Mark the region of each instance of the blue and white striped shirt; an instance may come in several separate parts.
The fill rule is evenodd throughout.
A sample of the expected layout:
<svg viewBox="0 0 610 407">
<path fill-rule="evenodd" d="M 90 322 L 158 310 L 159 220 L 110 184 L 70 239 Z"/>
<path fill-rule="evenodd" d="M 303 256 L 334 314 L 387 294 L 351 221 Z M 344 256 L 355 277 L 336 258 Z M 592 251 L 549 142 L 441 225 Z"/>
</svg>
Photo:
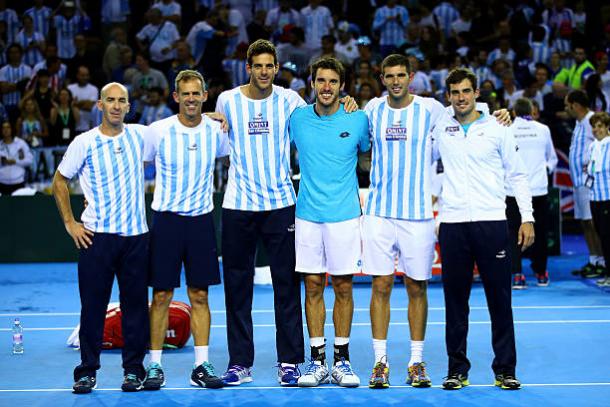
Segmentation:
<svg viewBox="0 0 610 407">
<path fill-rule="evenodd" d="M 186 40 L 190 47 L 191 53 L 197 64 L 199 63 L 205 51 L 206 46 L 208 41 L 213 38 L 214 34 L 216 30 L 210 25 L 207 22 L 203 21 L 197 23 L 192 27 L 187 36 Z"/>
<path fill-rule="evenodd" d="M 413 100 L 406 108 L 394 109 L 390 107 L 386 97 L 375 98 L 368 102 L 364 110 L 369 118 L 370 130 L 372 137 L 372 155 L 370 192 L 365 207 L 365 214 L 375 216 L 400 219 L 416 220 L 433 219 L 431 186 L 432 144 L 431 134 L 436 122 L 447 115 L 444 107 L 436 99 L 413 96 Z"/>
<path fill-rule="evenodd" d="M 490 66 L 492 65 L 494 61 L 499 59 L 503 59 L 511 63 L 514 61 L 516 54 L 514 50 L 510 49 L 505 53 L 499 48 L 495 49 L 489 53 L 487 61 L 487 65 Z"/>
<path fill-rule="evenodd" d="M 25 79 L 31 78 L 32 74 L 32 69 L 28 65 L 21 63 L 19 66 L 15 67 L 11 65 L 6 65 L 0 69 L 0 82 L 7 82 L 13 84 L 15 84 Z M 6 106 L 17 106 L 21 97 L 21 92 L 17 90 L 12 92 L 6 93 L 2 96 L 2 103 Z"/>
<path fill-rule="evenodd" d="M 243 94 L 239 87 L 221 93 L 217 100 L 216 111 L 226 114 L 230 125 L 229 138 L 231 146 L 229 176 L 223 204 L 223 208 L 239 210 L 264 211 L 283 208 L 295 204 L 296 198 L 290 175 L 290 140 L 288 130 L 290 116 L 295 109 L 306 104 L 302 98 L 294 91 L 273 85 L 273 93 L 268 97 L 261 100 L 250 99 Z"/>
<path fill-rule="evenodd" d="M 592 144 L 590 150 L 590 161 L 588 170 L 590 175 L 592 175 L 594 179 L 591 195 L 591 200 L 596 201 L 610 201 L 610 137 L 606 137 L 600 141 L 596 139 Z"/>
<path fill-rule="evenodd" d="M 76 53 L 76 50 L 74 42 L 74 36 L 80 32 L 81 17 L 76 14 L 69 20 L 66 20 L 63 15 L 56 15 L 54 18 L 54 26 L 56 30 L 56 41 L 58 52 L 58 57 L 64 59 L 72 59 Z"/>
<path fill-rule="evenodd" d="M 301 9 L 301 20 L 305 33 L 305 45 L 311 49 L 317 49 L 321 48 L 321 38 L 325 35 L 330 34 L 334 26 L 331 13 L 327 7 L 319 6 L 314 9 L 312 9 L 310 5 Z"/>
<path fill-rule="evenodd" d="M 127 16 L 131 14 L 129 2 L 128 0 L 101 0 L 101 18 L 103 23 L 118 23 L 127 21 Z"/>
<path fill-rule="evenodd" d="M 232 87 L 236 87 L 248 83 L 249 79 L 249 76 L 246 69 L 246 60 L 232 59 L 225 59 L 222 64 L 224 71 L 228 74 L 232 84 Z"/>
<path fill-rule="evenodd" d="M 229 149 L 227 134 L 221 131 L 220 123 L 213 121 L 203 114 L 201 123 L 195 127 L 187 127 L 180 123 L 177 114 L 156 122 L 149 126 L 150 147 L 145 151 L 145 161 L 155 161 L 156 172 L 155 187 L 152 205 L 152 209 L 156 211 L 168 211 L 184 216 L 198 216 L 213 211 L 214 170 L 216 158 L 228 155 Z"/>
<path fill-rule="evenodd" d="M 404 42 L 404 32 L 409 20 L 409 14 L 406 8 L 402 6 L 395 6 L 391 8 L 387 6 L 385 6 L 376 10 L 373 23 L 373 30 L 380 30 L 380 45 L 385 46 L 398 46 Z M 386 20 L 390 17 L 396 17 L 396 19 Z"/>
<path fill-rule="evenodd" d="M 451 24 L 460 17 L 460 15 L 456 8 L 451 4 L 447 2 L 442 2 L 433 9 L 433 14 L 436 15 L 439 21 L 440 28 L 442 29 L 446 37 L 449 37 L 451 33 Z"/>
<path fill-rule="evenodd" d="M 574 187 L 579 187 L 585 185 L 586 176 L 584 171 L 588 160 L 588 155 L 590 151 L 590 146 L 594 139 L 590 122 L 589 123 L 590 118 L 594 113 L 590 110 L 583 119 L 576 122 L 569 150 L 569 168 L 572 181 Z"/>
<path fill-rule="evenodd" d="M 133 236 L 146 233 L 148 229 L 146 218 L 144 195 L 144 173 L 143 162 L 147 127 L 135 124 L 126 124 L 121 134 L 112 137 L 104 135 L 96 127 L 76 137 L 69 146 L 57 170 L 69 180 L 77 174 L 88 205 L 82 214 L 81 219 L 86 228 L 94 232 L 116 234 L 124 236 Z"/>
<path fill-rule="evenodd" d="M 532 50 L 532 61 L 535 63 L 543 63 L 548 65 L 550 61 L 550 57 L 552 52 L 553 52 L 552 48 L 541 42 L 530 42 L 530 46 Z"/>
<path fill-rule="evenodd" d="M 22 61 L 23 62 L 33 68 L 37 63 L 41 62 L 44 58 L 39 48 L 27 49 L 28 45 L 33 41 L 44 44 L 45 40 L 44 36 L 40 33 L 36 31 L 33 32 L 31 36 L 27 35 L 24 30 L 21 30 L 17 36 L 16 41 L 25 51 Z"/>
<path fill-rule="evenodd" d="M 261 10 L 265 10 L 268 11 L 278 7 L 278 0 L 259 0 L 254 3 L 255 8 L 255 11 Z"/>
<path fill-rule="evenodd" d="M 157 106 L 145 105 L 140 118 L 139 124 L 148 125 L 152 124 L 152 123 L 169 117 L 173 115 L 172 111 L 165 103 L 161 103 L 161 104 Z"/>
<path fill-rule="evenodd" d="M 20 22 L 16 12 L 12 9 L 8 8 L 7 9 L 0 11 L 0 21 L 4 21 L 6 25 L 7 46 L 15 42 L 16 37 L 20 28 Z"/>
<path fill-rule="evenodd" d="M 50 19 L 52 12 L 51 8 L 46 6 L 42 6 L 41 8 L 32 7 L 24 13 L 32 17 L 34 25 L 34 30 L 42 34 L 46 37 L 48 35 L 50 26 Z"/>
</svg>

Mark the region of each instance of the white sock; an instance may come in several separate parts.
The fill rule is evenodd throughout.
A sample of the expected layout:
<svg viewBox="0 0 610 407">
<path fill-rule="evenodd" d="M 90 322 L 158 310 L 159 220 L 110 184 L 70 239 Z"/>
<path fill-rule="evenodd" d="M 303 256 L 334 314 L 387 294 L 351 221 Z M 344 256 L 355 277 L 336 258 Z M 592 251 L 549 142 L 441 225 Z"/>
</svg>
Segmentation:
<svg viewBox="0 0 610 407">
<path fill-rule="evenodd" d="M 416 363 L 420 363 L 423 361 L 423 357 L 424 341 L 415 341 L 411 340 L 411 356 L 410 360 L 408 364 L 409 367 Z"/>
<path fill-rule="evenodd" d="M 324 345 L 325 343 L 325 338 L 323 337 L 311 337 L 310 340 L 310 346 L 313 347 L 319 347 Z"/>
<path fill-rule="evenodd" d="M 160 365 L 161 364 L 162 350 L 150 350 L 149 352 L 150 358 L 149 363 L 156 363 Z"/>
<path fill-rule="evenodd" d="M 385 362 L 389 367 L 389 363 L 387 359 L 387 340 L 373 339 L 373 344 L 375 359 L 375 363 L 382 361 L 380 360 L 385 357 L 386 361 Z"/>
<path fill-rule="evenodd" d="M 334 341 L 334 345 L 341 346 L 341 345 L 345 345 L 349 343 L 349 338 L 345 337 L 335 337 Z"/>
<path fill-rule="evenodd" d="M 200 365 L 204 362 L 208 361 L 208 354 L 209 346 L 194 346 L 195 356 L 195 366 L 199 366 Z"/>
</svg>

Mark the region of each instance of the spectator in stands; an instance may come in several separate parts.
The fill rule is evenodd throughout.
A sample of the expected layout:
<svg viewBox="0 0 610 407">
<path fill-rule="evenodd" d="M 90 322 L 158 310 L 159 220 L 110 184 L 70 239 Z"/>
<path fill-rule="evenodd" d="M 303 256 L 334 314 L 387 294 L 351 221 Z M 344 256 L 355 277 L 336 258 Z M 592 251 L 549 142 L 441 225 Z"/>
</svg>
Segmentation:
<svg viewBox="0 0 610 407">
<path fill-rule="evenodd" d="M 297 67 L 298 75 L 302 76 L 307 74 L 309 60 L 311 55 L 309 49 L 305 43 L 305 35 L 304 30 L 300 27 L 288 25 L 284 27 L 284 35 L 286 35 L 288 42 L 279 44 L 277 48 L 278 58 L 279 65 L 288 62 L 293 62 Z"/>
<path fill-rule="evenodd" d="M 347 59 L 348 66 L 350 66 L 353 62 L 359 55 L 358 48 L 356 41 L 350 29 L 350 25 L 347 21 L 343 21 L 337 24 L 337 30 L 338 40 L 335 46 L 335 51 L 344 55 Z"/>
<path fill-rule="evenodd" d="M 502 75 L 502 87 L 498 91 L 498 95 L 503 102 L 502 103 L 503 107 L 507 107 L 508 109 L 512 109 L 513 104 L 516 99 L 515 94 L 519 90 L 515 81 L 514 75 L 511 70 L 506 70 Z"/>
<path fill-rule="evenodd" d="M 44 59 L 43 54 L 45 47 L 45 40 L 44 35 L 34 30 L 33 18 L 27 14 L 23 14 L 22 21 L 23 27 L 16 37 L 16 42 L 21 46 L 24 51 L 23 62 L 31 67 L 33 67 Z"/>
<path fill-rule="evenodd" d="M 32 88 L 25 93 L 23 97 L 25 99 L 31 97 L 37 102 L 42 116 L 46 121 L 48 121 L 56 92 L 50 87 L 50 78 L 48 70 L 44 69 L 40 69 L 37 73 L 33 80 Z"/>
<path fill-rule="evenodd" d="M 372 50 L 372 46 L 370 38 L 367 36 L 362 36 L 357 39 L 357 41 L 359 56 L 354 61 L 352 65 L 356 74 L 359 75 L 360 62 L 364 61 L 368 62 L 369 66 L 369 71 L 375 74 L 380 72 L 379 68 L 382 60 L 381 56 Z"/>
<path fill-rule="evenodd" d="M 411 69 L 410 71 L 413 75 L 409 84 L 409 93 L 421 96 L 428 97 L 432 95 L 432 87 L 430 79 L 428 75 L 420 69 L 420 62 L 422 62 L 423 56 L 421 53 L 417 55 L 413 54 L 408 54 L 408 59 Z"/>
<path fill-rule="evenodd" d="M 586 92 L 590 102 L 590 109 L 594 112 L 610 112 L 610 95 L 602 89 L 602 84 L 600 74 L 594 73 L 587 78 L 585 82 L 585 92 Z"/>
<path fill-rule="evenodd" d="M 588 76 L 595 72 L 595 68 L 591 62 L 586 59 L 587 57 L 585 48 L 581 46 L 576 46 L 573 51 L 574 63 L 569 69 L 560 71 L 555 77 L 554 81 L 563 83 L 573 90 L 580 89 L 584 86 L 585 81 Z"/>
<path fill-rule="evenodd" d="M 81 15 L 76 12 L 76 6 L 74 1 L 63 1 L 60 6 L 60 14 L 55 14 L 53 18 L 53 27 L 55 31 L 55 35 L 57 48 L 57 56 L 65 62 L 70 59 L 75 55 L 76 51 L 74 40 L 75 35 L 81 31 Z"/>
<path fill-rule="evenodd" d="M 550 61 L 552 50 L 545 41 L 546 37 L 546 32 L 543 27 L 538 25 L 532 29 L 532 39 L 529 44 L 532 49 L 533 54 L 531 59 L 536 63 L 543 63 L 548 65 Z"/>
<path fill-rule="evenodd" d="M 18 16 L 15 10 L 11 9 L 6 6 L 6 0 L 0 0 L 0 21 L 5 22 L 6 26 L 6 43 L 9 45 L 15 42 L 19 29 L 20 24 Z"/>
<path fill-rule="evenodd" d="M 135 65 L 137 69 L 132 78 L 131 83 L 132 109 L 140 115 L 147 101 L 147 91 L 154 87 L 159 87 L 163 89 L 163 99 L 165 100 L 169 95 L 169 86 L 165 75 L 160 71 L 150 67 L 148 57 L 143 53 L 137 53 L 135 60 Z"/>
<path fill-rule="evenodd" d="M 67 75 L 70 82 L 72 83 L 77 81 L 77 76 L 79 67 L 84 65 L 89 68 L 91 75 L 90 81 L 97 86 L 102 86 L 106 81 L 105 75 L 102 69 L 102 55 L 97 51 L 97 47 L 89 47 L 87 39 L 83 34 L 77 34 L 74 38 L 76 52 L 73 58 L 67 63 Z"/>
<path fill-rule="evenodd" d="M 20 108 L 21 114 L 16 123 L 17 132 L 17 136 L 26 141 L 31 148 L 43 147 L 43 141 L 48 135 L 48 129 L 45 121 L 40 112 L 38 105 L 32 97 L 20 100 Z"/>
<path fill-rule="evenodd" d="M 133 50 L 129 47 L 123 47 L 120 52 L 120 65 L 112 71 L 111 76 L 111 81 L 115 82 L 124 83 L 130 92 L 133 77 L 137 71 L 133 61 Z"/>
<path fill-rule="evenodd" d="M 76 136 L 76 125 L 80 120 L 80 111 L 73 101 L 72 94 L 68 89 L 64 88 L 59 91 L 51 110 L 49 119 L 50 128 L 47 146 L 67 146 Z"/>
<path fill-rule="evenodd" d="M 441 43 L 441 39 L 438 31 L 430 26 L 423 26 L 421 30 L 421 35 L 420 40 L 419 47 L 421 51 L 425 56 L 425 57 L 431 59 L 440 54 L 442 48 Z"/>
<path fill-rule="evenodd" d="M 130 47 L 127 43 L 127 35 L 125 30 L 120 27 L 115 27 L 111 33 L 111 40 L 104 52 L 102 63 L 103 70 L 107 78 L 110 79 L 113 71 L 121 65 L 121 50 L 126 47 Z"/>
<path fill-rule="evenodd" d="M 148 90 L 147 103 L 142 112 L 139 122 L 139 124 L 148 125 L 156 121 L 172 116 L 173 112 L 166 104 L 162 98 L 163 92 L 163 88 L 155 87 Z"/>
<path fill-rule="evenodd" d="M 160 9 L 152 7 L 146 14 L 148 22 L 137 34 L 136 38 L 140 51 L 147 51 L 150 55 L 151 65 L 163 72 L 167 72 L 172 59 L 176 58 L 174 49 L 176 41 L 181 37 L 174 23 L 170 21 L 164 21 Z"/>
<path fill-rule="evenodd" d="M 246 68 L 248 43 L 240 43 L 237 47 L 231 58 L 223 59 L 223 68 L 231 88 L 246 84 L 249 80 L 249 76 Z"/>
<path fill-rule="evenodd" d="M 504 59 L 512 65 L 515 59 L 516 55 L 514 50 L 510 46 L 510 41 L 508 37 L 502 37 L 499 42 L 499 46 L 492 51 L 488 56 L 487 65 L 491 66 L 495 60 L 500 59 Z"/>
<path fill-rule="evenodd" d="M 373 31 L 380 31 L 379 50 L 383 58 L 393 52 L 403 41 L 405 30 L 409 23 L 409 15 L 408 11 L 405 7 L 398 5 L 396 0 L 388 0 L 385 6 L 378 8 L 375 13 L 372 27 Z"/>
<path fill-rule="evenodd" d="M 288 0 L 280 0 L 278 7 L 272 9 L 267 13 L 265 21 L 265 26 L 270 33 L 271 31 L 274 41 L 277 42 L 282 34 L 284 27 L 289 24 L 293 26 L 301 26 L 301 16 L 299 12 L 292 7 L 292 1 Z"/>
<path fill-rule="evenodd" d="M 14 121 L 19 114 L 18 105 L 26 86 L 32 75 L 32 69 L 27 65 L 22 62 L 23 51 L 21 46 L 17 44 L 11 44 L 7 50 L 7 54 L 8 64 L 0 68 L 0 94 L 2 94 L 2 101 L 11 121 Z"/>
<path fill-rule="evenodd" d="M 163 21 L 167 21 L 172 22 L 175 26 L 179 27 L 180 25 L 182 14 L 181 5 L 177 2 L 173 0 L 159 0 L 151 7 L 160 10 Z"/>
<path fill-rule="evenodd" d="M 255 11 L 254 18 L 251 22 L 247 24 L 246 29 L 247 35 L 250 42 L 253 42 L 259 39 L 270 40 L 272 33 L 265 25 L 266 11 L 262 9 Z"/>
<path fill-rule="evenodd" d="M 373 95 L 372 97 L 378 97 L 381 93 L 380 86 L 378 81 L 374 75 L 370 62 L 365 60 L 361 60 L 358 64 L 357 74 L 353 82 L 352 87 L 349 93 L 352 95 L 358 94 L 362 85 L 367 84 L 371 87 Z"/>
<path fill-rule="evenodd" d="M 53 90 L 57 92 L 60 89 L 66 85 L 67 77 L 67 66 L 61 62 L 57 55 L 58 50 L 56 45 L 50 43 L 46 44 L 45 55 L 45 60 L 35 65 L 33 69 L 33 77 L 40 69 L 44 69 L 48 70 L 50 77 L 50 85 Z"/>
<path fill-rule="evenodd" d="M 550 79 L 550 71 L 547 65 L 538 63 L 535 68 L 534 76 L 536 84 L 536 86 L 543 96 L 551 92 L 552 90 L 552 82 Z"/>
<path fill-rule="evenodd" d="M 297 76 L 297 68 L 295 64 L 291 62 L 287 62 L 280 66 L 279 78 L 285 85 L 284 87 L 291 89 L 298 93 L 302 98 L 306 100 L 306 85 L 304 81 Z"/>
<path fill-rule="evenodd" d="M 370 100 L 375 97 L 373 88 L 370 83 L 365 82 L 360 84 L 358 92 L 356 94 L 356 100 L 360 109 L 363 109 Z"/>
<path fill-rule="evenodd" d="M 608 70 L 609 65 L 608 58 L 608 54 L 601 51 L 597 53 L 596 62 L 596 71 L 600 76 L 602 84 L 602 90 L 608 94 L 610 94 L 610 70 Z"/>
<path fill-rule="evenodd" d="M 125 33 L 129 28 L 128 24 L 131 11 L 131 7 L 128 0 L 103 0 L 100 2 L 101 10 L 102 36 L 105 44 L 111 40 L 116 38 L 114 34 L 116 28 L 123 30 Z"/>
<path fill-rule="evenodd" d="M 312 53 L 320 50 L 322 37 L 331 34 L 334 24 L 330 10 L 326 7 L 321 5 L 322 0 L 309 0 L 309 5 L 301 9 L 301 23 L 305 33 L 305 43 Z"/>
<path fill-rule="evenodd" d="M 342 62 L 344 65 L 348 66 L 348 58 L 346 55 L 335 50 L 336 38 L 332 35 L 324 35 L 321 40 L 321 48 L 319 48 L 319 52 L 314 53 L 309 62 L 309 65 L 311 65 L 316 61 L 321 58 L 335 58 Z"/>
<path fill-rule="evenodd" d="M 198 66 L 205 63 L 208 64 L 213 61 L 205 61 L 203 58 L 204 55 L 209 56 L 213 55 L 217 60 L 219 54 L 214 55 L 215 52 L 219 52 L 226 48 L 226 34 L 221 18 L 220 13 L 218 9 L 213 9 L 207 12 L 205 20 L 197 23 L 191 28 L 186 38 L 191 50 L 191 52 Z M 208 50 L 208 45 L 210 46 L 211 50 Z"/>
<path fill-rule="evenodd" d="M 515 101 L 521 98 L 525 98 L 531 102 L 535 100 L 542 110 L 544 108 L 543 95 L 539 89 L 535 78 L 531 77 L 526 77 L 523 82 L 523 88 L 515 92 L 511 97 L 511 108 L 514 108 Z"/>
<path fill-rule="evenodd" d="M 449 38 L 451 35 L 451 29 L 452 23 L 460 18 L 460 13 L 453 4 L 455 2 L 451 1 L 442 1 L 432 10 L 433 14 L 437 17 L 439 23 L 440 29 L 443 34 L 444 38 Z"/>
<path fill-rule="evenodd" d="M 179 40 L 176 44 L 176 57 L 172 62 L 169 72 L 167 74 L 168 83 L 170 88 L 169 92 L 170 96 L 175 90 L 175 79 L 182 70 L 193 70 L 197 67 L 194 58 L 192 57 L 190 48 L 187 42 L 183 40 Z M 169 108 L 174 112 L 178 110 L 178 105 L 172 96 L 167 99 Z"/>
<path fill-rule="evenodd" d="M 561 71 L 566 69 L 561 65 L 561 56 L 559 52 L 554 51 L 551 54 L 549 62 L 550 78 L 553 78 L 558 75 Z"/>
<path fill-rule="evenodd" d="M 51 16 L 53 12 L 50 8 L 44 5 L 44 0 L 33 0 L 34 6 L 25 11 L 25 15 L 26 14 L 32 17 L 34 24 L 34 30 L 42 34 L 45 38 L 48 36 L 50 28 L 50 22 Z"/>
<path fill-rule="evenodd" d="M 90 75 L 88 67 L 82 64 L 77 70 L 76 79 L 76 83 L 69 84 L 68 88 L 72 94 L 75 106 L 80 110 L 80 118 L 76 125 L 76 133 L 79 134 L 89 130 L 93 127 L 91 120 L 91 108 L 96 104 L 99 99 L 99 89 L 90 83 Z"/>
<path fill-rule="evenodd" d="M 592 190 L 591 209 L 594 225 L 600 238 L 601 246 L 606 265 L 610 265 L 610 136 L 610 116 L 604 112 L 599 112 L 590 117 L 590 122 L 596 139 L 592 144 L 590 152 L 590 158 L 588 166 L 588 173 L 592 178 L 593 185 Z M 610 274 L 607 267 L 606 272 L 596 283 L 602 287 L 610 287 Z"/>
<path fill-rule="evenodd" d="M 32 165 L 33 160 L 33 156 L 30 149 L 25 141 L 14 136 L 11 122 L 7 121 L 2 121 L 1 128 L 2 138 L 0 141 L 0 195 L 9 195 L 21 188 L 25 187 L 26 175 L 26 169 Z"/>
<path fill-rule="evenodd" d="M 218 7 L 221 13 L 221 17 L 227 28 L 227 40 L 226 47 L 222 55 L 231 55 L 234 53 L 236 46 L 240 43 L 249 43 L 248 32 L 247 34 L 246 25 L 247 25 L 240 9 L 231 6 L 227 4 L 222 4 L 217 0 Z"/>
</svg>

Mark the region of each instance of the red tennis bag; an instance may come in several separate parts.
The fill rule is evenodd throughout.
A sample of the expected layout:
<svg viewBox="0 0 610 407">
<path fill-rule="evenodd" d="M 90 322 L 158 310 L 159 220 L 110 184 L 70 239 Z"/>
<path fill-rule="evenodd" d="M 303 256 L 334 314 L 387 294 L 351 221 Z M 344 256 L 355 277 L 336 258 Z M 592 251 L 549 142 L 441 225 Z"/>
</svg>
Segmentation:
<svg viewBox="0 0 610 407">
<path fill-rule="evenodd" d="M 168 327 L 164 344 L 164 348 L 180 348 L 184 346 L 190 337 L 190 329 L 191 307 L 183 302 L 175 301 L 171 301 L 169 309 Z M 116 306 L 107 310 L 103 336 L 102 349 L 115 349 L 124 347 L 124 341 L 122 333 L 121 319 L 122 315 L 120 307 Z"/>
</svg>

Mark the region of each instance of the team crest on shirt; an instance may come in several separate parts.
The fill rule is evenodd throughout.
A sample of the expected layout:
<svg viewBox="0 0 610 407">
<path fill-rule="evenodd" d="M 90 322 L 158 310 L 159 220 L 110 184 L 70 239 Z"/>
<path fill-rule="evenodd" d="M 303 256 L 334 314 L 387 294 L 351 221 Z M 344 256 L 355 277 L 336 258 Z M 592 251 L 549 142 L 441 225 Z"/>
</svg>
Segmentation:
<svg viewBox="0 0 610 407">
<path fill-rule="evenodd" d="M 258 113 L 252 120 L 248 122 L 248 135 L 266 134 L 270 133 L 269 132 L 269 122 L 263 117 L 262 113 Z"/>
<path fill-rule="evenodd" d="M 386 133 L 385 135 L 386 141 L 403 141 L 407 139 L 407 131 L 406 127 L 403 127 L 401 122 L 396 122 L 386 128 Z"/>
</svg>

